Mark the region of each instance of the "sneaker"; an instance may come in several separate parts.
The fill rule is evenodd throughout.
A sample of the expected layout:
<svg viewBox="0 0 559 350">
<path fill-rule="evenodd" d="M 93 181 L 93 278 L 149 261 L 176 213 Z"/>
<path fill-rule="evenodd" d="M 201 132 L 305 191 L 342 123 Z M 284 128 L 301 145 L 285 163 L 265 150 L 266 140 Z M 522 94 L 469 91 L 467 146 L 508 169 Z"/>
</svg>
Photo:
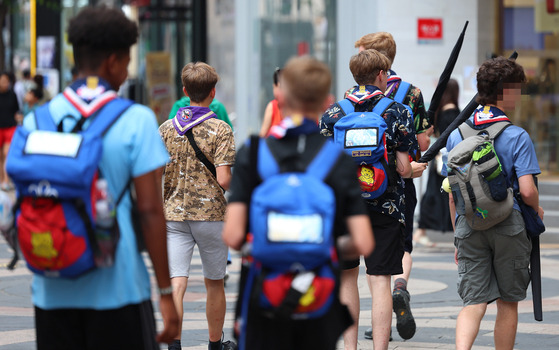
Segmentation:
<svg viewBox="0 0 559 350">
<path fill-rule="evenodd" d="M 393 309 L 396 314 L 397 318 L 397 329 L 399 334 L 404 340 L 411 339 L 414 335 L 416 330 L 416 326 L 410 307 L 410 296 L 408 291 L 404 289 L 395 289 L 392 294 L 393 300 Z"/>
<path fill-rule="evenodd" d="M 168 350 L 180 350 L 182 349 L 180 340 L 176 340 L 176 338 L 172 343 L 168 344 Z"/>
<path fill-rule="evenodd" d="M 368 328 L 365 332 L 364 334 L 364 338 L 372 340 L 373 339 L 372 334 L 372 328 Z M 390 333 L 389 341 L 393 341 L 392 332 L 391 330 Z"/>
<path fill-rule="evenodd" d="M 222 350 L 236 350 L 237 348 L 236 342 L 229 340 L 228 341 L 222 342 Z"/>
</svg>

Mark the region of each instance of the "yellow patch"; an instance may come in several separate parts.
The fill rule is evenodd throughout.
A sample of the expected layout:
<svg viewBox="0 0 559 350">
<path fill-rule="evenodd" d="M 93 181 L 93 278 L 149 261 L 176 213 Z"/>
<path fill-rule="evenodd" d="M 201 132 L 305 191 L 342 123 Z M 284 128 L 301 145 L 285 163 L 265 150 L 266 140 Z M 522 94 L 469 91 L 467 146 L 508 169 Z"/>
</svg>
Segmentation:
<svg viewBox="0 0 559 350">
<path fill-rule="evenodd" d="M 98 86 L 99 82 L 99 78 L 94 76 L 89 76 L 88 78 L 87 76 L 86 84 L 88 89 L 95 90 Z"/>
<path fill-rule="evenodd" d="M 52 235 L 50 232 L 32 232 L 31 243 L 33 247 L 33 254 L 38 257 L 49 259 L 56 257 L 58 253 L 56 249 L 54 249 Z"/>
<path fill-rule="evenodd" d="M 361 175 L 359 176 L 359 180 L 369 185 L 375 184 L 374 183 L 374 171 L 371 169 L 367 167 L 361 167 Z"/>
</svg>

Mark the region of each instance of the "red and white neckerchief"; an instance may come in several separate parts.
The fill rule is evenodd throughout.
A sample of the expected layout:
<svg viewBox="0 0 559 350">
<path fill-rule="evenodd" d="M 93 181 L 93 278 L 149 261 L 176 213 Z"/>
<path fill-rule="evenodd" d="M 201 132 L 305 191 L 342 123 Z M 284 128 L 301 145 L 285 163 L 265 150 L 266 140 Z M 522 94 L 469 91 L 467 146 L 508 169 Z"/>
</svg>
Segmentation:
<svg viewBox="0 0 559 350">
<path fill-rule="evenodd" d="M 374 88 L 371 92 L 371 89 L 368 89 L 367 86 L 363 85 L 359 86 L 350 93 L 346 98 L 353 102 L 357 104 L 361 104 L 370 99 L 376 96 L 381 95 L 383 94 L 381 90 L 377 88 Z"/>
<path fill-rule="evenodd" d="M 474 125 L 480 125 L 497 122 L 502 121 L 510 121 L 503 111 L 496 107 L 492 106 L 485 106 L 476 110 L 474 114 L 473 121 Z"/>
<path fill-rule="evenodd" d="M 106 104 L 117 97 L 117 92 L 107 87 L 109 85 L 97 77 L 92 76 L 75 82 L 70 86 L 66 87 L 63 92 L 64 97 L 77 109 L 84 118 L 89 117 Z"/>
</svg>

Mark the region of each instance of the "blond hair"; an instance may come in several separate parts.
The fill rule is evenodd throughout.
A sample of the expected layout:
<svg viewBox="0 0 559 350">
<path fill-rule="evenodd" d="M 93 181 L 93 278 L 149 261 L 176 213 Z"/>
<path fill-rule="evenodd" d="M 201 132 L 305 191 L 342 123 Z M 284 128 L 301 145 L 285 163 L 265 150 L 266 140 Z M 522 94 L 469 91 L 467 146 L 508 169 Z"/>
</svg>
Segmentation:
<svg viewBox="0 0 559 350">
<path fill-rule="evenodd" d="M 316 59 L 309 56 L 303 56 L 290 59 L 282 70 L 280 78 L 282 88 L 285 93 L 286 103 L 296 110 L 300 111 L 313 112 L 322 111 L 324 102 L 329 93 L 331 84 L 332 77 L 328 66 Z"/>
<path fill-rule="evenodd" d="M 219 80 L 219 76 L 214 68 L 203 62 L 197 62 L 193 63 L 191 62 L 184 66 L 181 73 L 182 84 L 191 100 L 198 103 L 204 101 L 208 96 Z"/>
<path fill-rule="evenodd" d="M 360 39 L 355 42 L 355 47 L 358 48 L 362 46 L 365 50 L 370 49 L 374 49 L 380 52 L 386 56 L 390 60 L 390 64 L 392 64 L 394 60 L 396 53 L 396 44 L 393 37 L 390 33 L 386 32 L 378 32 L 364 35 Z"/>
<path fill-rule="evenodd" d="M 374 83 L 376 78 L 381 70 L 387 72 L 390 67 L 390 62 L 388 58 L 377 50 L 371 49 L 367 49 L 351 57 L 349 65 L 350 70 L 357 84 L 362 85 L 370 84 Z"/>
</svg>

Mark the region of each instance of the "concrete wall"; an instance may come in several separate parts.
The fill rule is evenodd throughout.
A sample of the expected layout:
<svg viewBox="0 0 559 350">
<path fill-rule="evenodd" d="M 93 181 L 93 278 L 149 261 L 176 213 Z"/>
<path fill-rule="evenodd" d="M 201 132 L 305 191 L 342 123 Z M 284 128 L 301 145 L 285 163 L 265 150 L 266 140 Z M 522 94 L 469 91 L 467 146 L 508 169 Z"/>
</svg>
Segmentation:
<svg viewBox="0 0 559 350">
<path fill-rule="evenodd" d="M 340 98 L 344 91 L 354 83 L 348 68 L 349 58 L 358 51 L 353 46 L 355 41 L 363 34 L 379 31 L 387 31 L 393 35 L 397 44 L 397 54 L 392 68 L 406 80 L 419 87 L 423 92 L 426 104 L 428 104 L 450 53 L 467 19 L 469 24 L 463 46 L 452 77 L 457 79 L 461 87 L 461 107 L 465 105 L 476 92 L 469 78 L 476 71 L 482 57 L 491 49 L 493 42 L 493 25 L 494 13 L 492 13 L 494 0 L 424 0 L 420 1 L 406 0 L 378 1 L 355 0 L 350 2 L 338 1 L 338 56 L 338 76 L 337 97 Z M 417 37 L 417 18 L 443 18 L 443 40 L 433 43 L 419 43 Z M 482 17 L 483 23 L 477 21 Z"/>
</svg>

